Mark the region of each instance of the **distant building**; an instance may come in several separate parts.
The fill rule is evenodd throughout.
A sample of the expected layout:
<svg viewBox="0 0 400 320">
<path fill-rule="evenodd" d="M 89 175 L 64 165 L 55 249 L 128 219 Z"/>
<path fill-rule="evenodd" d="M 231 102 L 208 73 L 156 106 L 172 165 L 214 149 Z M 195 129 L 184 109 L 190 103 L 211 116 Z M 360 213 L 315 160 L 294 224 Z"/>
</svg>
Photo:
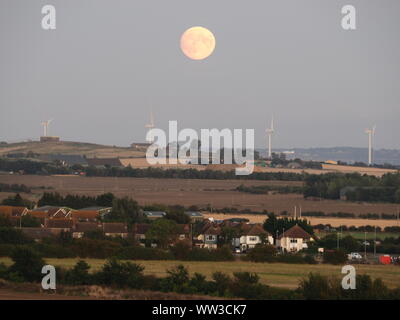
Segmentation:
<svg viewBox="0 0 400 320">
<path fill-rule="evenodd" d="M 144 211 L 143 213 L 147 218 L 152 219 L 156 219 L 161 218 L 166 216 L 166 212 L 158 211 Z"/>
<path fill-rule="evenodd" d="M 200 212 L 196 211 L 187 211 L 184 213 L 190 217 L 192 222 L 198 221 L 202 221 L 204 218 L 202 214 Z"/>
<path fill-rule="evenodd" d="M 73 238 L 81 238 L 83 237 L 85 233 L 89 232 L 98 231 L 102 231 L 102 225 L 97 223 L 98 222 L 77 222 L 74 227 L 72 235 L 73 235 Z"/>
<path fill-rule="evenodd" d="M 297 224 L 283 233 L 283 234 L 279 236 L 277 242 L 277 246 L 287 252 L 297 252 L 302 250 L 308 248 L 308 242 L 312 241 L 314 240 L 312 236 L 299 226 Z"/>
<path fill-rule="evenodd" d="M 40 138 L 40 142 L 58 142 L 60 141 L 60 137 L 54 136 L 41 136 Z"/>
<path fill-rule="evenodd" d="M 128 229 L 127 224 L 123 223 L 119 223 L 115 222 L 117 223 L 103 223 L 103 231 L 106 236 L 111 237 L 116 237 L 127 238 L 128 236 Z"/>
</svg>

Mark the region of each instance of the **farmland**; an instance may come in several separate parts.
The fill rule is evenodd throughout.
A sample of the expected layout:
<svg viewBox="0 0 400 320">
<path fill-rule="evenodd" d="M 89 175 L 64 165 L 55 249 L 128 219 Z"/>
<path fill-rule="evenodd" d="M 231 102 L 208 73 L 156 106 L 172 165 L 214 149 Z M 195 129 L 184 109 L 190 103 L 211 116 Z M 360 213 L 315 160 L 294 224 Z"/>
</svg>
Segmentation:
<svg viewBox="0 0 400 320">
<path fill-rule="evenodd" d="M 271 286 L 293 289 L 297 287 L 300 280 L 305 277 L 311 272 L 318 273 L 329 276 L 341 277 L 341 266 L 327 265 L 288 264 L 278 263 L 258 263 L 237 261 L 235 262 L 196 262 L 192 261 L 188 262 L 176 261 L 132 261 L 140 264 L 145 267 L 144 274 L 153 275 L 159 277 L 163 277 L 167 275 L 166 270 L 172 268 L 178 264 L 182 264 L 187 267 L 190 273 L 198 272 L 204 274 L 210 279 L 213 272 L 220 271 L 232 275 L 233 272 L 240 272 L 245 271 L 257 273 L 260 277 L 260 281 Z M 382 278 L 386 285 L 391 288 L 400 287 L 400 267 L 392 265 L 387 266 L 383 265 L 356 265 L 356 271 L 360 274 L 367 274 L 374 278 Z M 67 268 L 72 268 L 79 259 L 46 259 L 46 263 L 56 266 Z M 100 269 L 106 260 L 96 259 L 85 259 L 89 264 L 93 271 Z M 10 265 L 12 261 L 8 258 L 0 258 L 0 262 Z"/>
<path fill-rule="evenodd" d="M 278 186 L 301 186 L 303 182 L 295 181 L 224 180 L 178 179 L 134 178 L 100 177 L 56 176 L 17 175 L 0 175 L 0 182 L 10 184 L 24 184 L 30 187 L 51 187 L 50 191 L 56 191 L 65 194 L 97 195 L 106 192 L 111 192 L 118 196 L 129 196 L 136 200 L 142 205 L 161 203 L 169 205 L 181 204 L 188 207 L 194 205 L 201 208 L 209 206 L 216 208 L 232 207 L 240 211 L 245 210 L 260 212 L 264 210 L 272 211 L 279 214 L 283 211 L 293 214 L 294 206 L 301 206 L 303 212 L 310 211 L 321 211 L 326 213 L 337 212 L 344 212 L 357 214 L 376 213 L 395 214 L 399 205 L 386 203 L 363 203 L 334 200 L 305 200 L 301 194 L 252 194 L 235 191 L 233 190 L 241 184 L 248 186 L 259 186 L 263 185 Z M 36 201 L 44 190 L 35 189 L 32 194 L 23 195 Z M 0 194 L 0 200 L 10 194 Z M 326 218 L 311 218 L 316 221 Z M 392 225 L 394 221 L 389 221 Z M 365 220 L 362 225 L 366 224 Z"/>
</svg>

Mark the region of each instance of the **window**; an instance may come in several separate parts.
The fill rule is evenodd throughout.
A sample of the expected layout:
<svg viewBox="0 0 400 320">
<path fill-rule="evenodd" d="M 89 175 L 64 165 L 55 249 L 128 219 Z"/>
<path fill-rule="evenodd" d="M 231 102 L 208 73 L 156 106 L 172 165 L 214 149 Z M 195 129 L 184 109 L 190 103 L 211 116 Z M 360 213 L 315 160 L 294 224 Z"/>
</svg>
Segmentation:
<svg viewBox="0 0 400 320">
<path fill-rule="evenodd" d="M 254 241 L 252 242 L 257 241 L 257 237 L 249 237 L 249 241 Z"/>
<path fill-rule="evenodd" d="M 297 243 L 297 239 L 290 239 L 290 243 Z"/>
</svg>

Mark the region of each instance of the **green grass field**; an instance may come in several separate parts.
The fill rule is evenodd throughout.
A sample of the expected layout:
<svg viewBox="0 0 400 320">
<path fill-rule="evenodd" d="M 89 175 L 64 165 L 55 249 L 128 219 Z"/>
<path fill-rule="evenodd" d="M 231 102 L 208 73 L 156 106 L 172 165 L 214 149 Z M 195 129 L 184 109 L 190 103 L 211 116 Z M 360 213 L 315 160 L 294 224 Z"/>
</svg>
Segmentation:
<svg viewBox="0 0 400 320">
<path fill-rule="evenodd" d="M 385 238 L 389 238 L 391 237 L 396 238 L 400 237 L 400 233 L 382 232 L 377 232 L 376 237 L 378 239 L 384 240 Z M 365 233 L 363 232 L 356 232 L 344 231 L 341 236 L 342 238 L 348 235 L 350 235 L 355 238 L 360 240 L 364 240 L 365 238 Z M 366 236 L 367 240 L 373 240 L 375 236 L 375 232 L 367 232 Z M 332 234 L 336 235 L 336 232 L 321 232 L 318 235 L 319 237 L 323 237 L 327 235 Z"/>
<path fill-rule="evenodd" d="M 243 271 L 254 272 L 259 275 L 262 283 L 277 287 L 291 288 L 292 289 L 297 287 L 301 279 L 311 272 L 317 272 L 324 275 L 341 277 L 341 266 L 327 265 L 288 264 L 278 263 L 257 263 L 237 261 L 233 262 L 192 262 L 170 261 L 132 261 L 145 267 L 145 274 L 150 274 L 159 277 L 166 276 L 166 270 L 179 264 L 183 264 L 188 268 L 190 273 L 198 272 L 204 274 L 210 279 L 213 272 L 220 271 L 232 275 L 233 272 Z M 374 278 L 380 278 L 385 282 L 388 287 L 393 288 L 400 287 L 400 266 L 388 265 L 355 265 L 357 273 L 362 274 L 367 274 Z M 67 268 L 71 268 L 79 259 L 45 259 L 48 264 Z M 106 260 L 99 259 L 84 259 L 92 268 L 92 270 L 99 270 Z M 13 262 L 8 258 L 0 258 L 0 262 L 10 265 Z"/>
</svg>

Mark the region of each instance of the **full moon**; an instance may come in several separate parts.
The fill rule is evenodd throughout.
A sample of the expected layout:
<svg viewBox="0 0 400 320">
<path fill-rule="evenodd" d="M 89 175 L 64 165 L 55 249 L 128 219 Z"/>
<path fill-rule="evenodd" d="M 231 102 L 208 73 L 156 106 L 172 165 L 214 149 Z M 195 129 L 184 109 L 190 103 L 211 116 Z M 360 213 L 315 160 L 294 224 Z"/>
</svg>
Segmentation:
<svg viewBox="0 0 400 320">
<path fill-rule="evenodd" d="M 213 52 L 215 48 L 215 38 L 212 32 L 205 28 L 198 26 L 187 29 L 183 34 L 180 41 L 181 49 L 186 56 L 191 59 L 196 60 L 201 60 L 205 59 L 210 56 Z"/>
</svg>

